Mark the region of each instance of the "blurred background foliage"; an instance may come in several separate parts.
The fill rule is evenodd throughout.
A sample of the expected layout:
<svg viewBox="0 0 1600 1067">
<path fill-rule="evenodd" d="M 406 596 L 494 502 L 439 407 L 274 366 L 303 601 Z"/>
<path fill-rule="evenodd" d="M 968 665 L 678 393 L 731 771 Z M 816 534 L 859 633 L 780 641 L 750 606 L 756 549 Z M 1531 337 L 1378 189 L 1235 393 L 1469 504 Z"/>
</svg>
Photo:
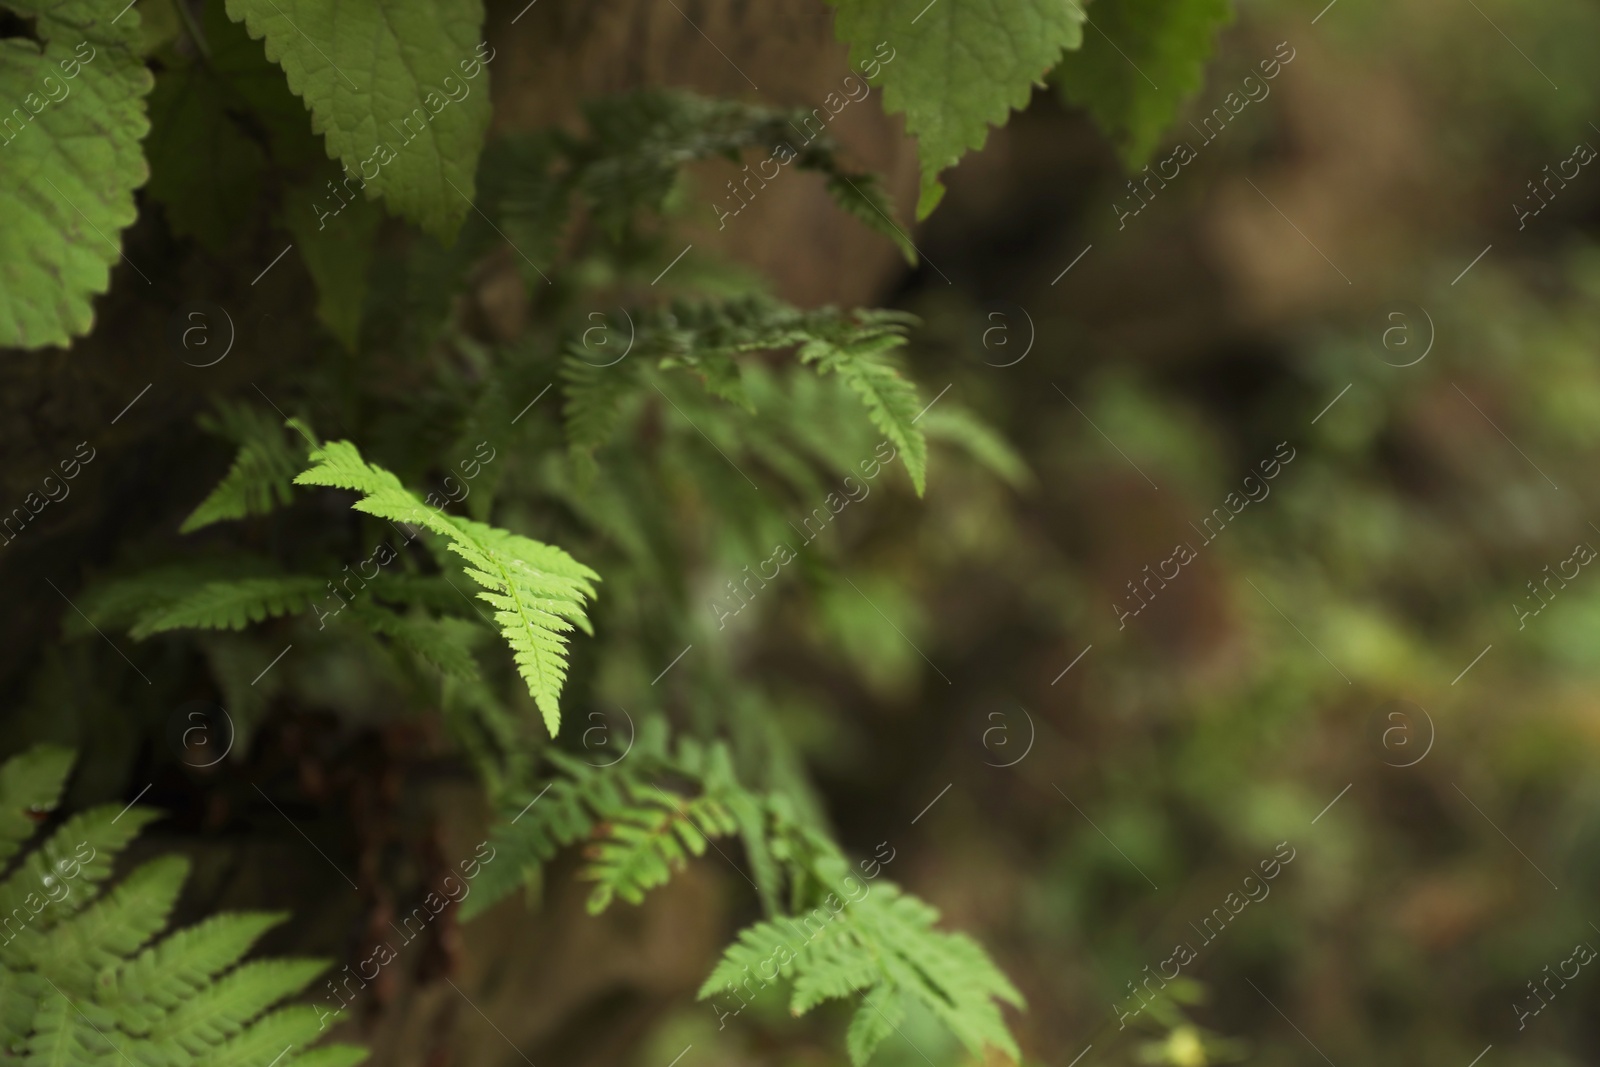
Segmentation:
<svg viewBox="0 0 1600 1067">
<path fill-rule="evenodd" d="M 898 624 L 912 641 L 871 640 L 870 609 L 832 623 L 837 660 L 859 664 L 855 748 L 826 736 L 811 758 L 835 769 L 836 819 L 851 844 L 906 840 L 919 885 L 959 925 L 980 931 L 1030 999 L 1021 1042 L 1043 1063 L 1093 1062 L 1434 1063 L 1507 1062 L 1577 1065 L 1595 1057 L 1594 979 L 1581 976 L 1518 1028 L 1538 983 L 1580 943 L 1598 939 L 1594 689 L 1600 585 L 1587 575 L 1530 592 L 1581 544 L 1600 545 L 1596 449 L 1600 186 L 1585 172 L 1520 230 L 1515 206 L 1580 143 L 1600 144 L 1600 80 L 1585 54 L 1600 17 L 1593 5 L 1480 3 L 1360 5 L 1282 3 L 1243 4 L 1189 113 L 1203 115 L 1282 40 L 1298 50 L 1263 106 L 1252 105 L 1121 230 L 1112 204 L 1128 192 L 1109 145 L 1047 92 L 960 170 L 919 244 L 929 260 L 894 300 L 928 320 L 917 345 L 918 375 L 1000 426 L 1038 479 L 1027 491 L 936 464 L 926 504 L 886 517 L 849 562 L 911 594 Z M 1297 860 L 1209 946 L 1191 930 L 1283 840 Z M 1173 1004 L 1118 1026 L 1130 989 L 1183 941 L 1201 950 Z M 1297 456 L 1211 545 L 1193 530 L 1283 440 Z M 1112 604 L 1183 541 L 1199 555 L 1123 629 Z M 960 1062 L 935 1034 L 908 1030 L 893 1063 Z M 650 1054 L 719 1045 L 687 1019 Z M 913 827 L 909 821 L 950 781 L 954 788 Z M 744 1050 L 705 1062 L 750 1062 L 756 1037 Z M 1181 122 L 1155 156 L 1188 137 Z"/>
<path fill-rule="evenodd" d="M 1566 583 L 1530 591 L 1583 543 L 1600 546 L 1600 327 L 1591 311 L 1600 292 L 1600 173 L 1587 168 L 1521 229 L 1515 204 L 1578 143 L 1600 144 L 1599 7 L 1578 1 L 1406 0 L 1384 6 L 1267 0 L 1241 5 L 1190 112 L 1203 115 L 1285 40 L 1296 60 L 1136 217 L 1117 223 L 1127 178 L 1109 143 L 1051 87 L 948 177 L 949 196 L 917 237 L 922 265 L 854 298 L 919 314 L 908 362 L 932 407 L 928 494 L 917 501 L 896 464 L 725 630 L 707 605 L 874 442 L 828 414 L 839 390 L 812 381 L 783 422 L 813 461 L 759 505 L 702 498 L 719 462 L 688 427 L 713 400 L 685 391 L 653 436 L 637 489 L 690 531 L 674 546 L 607 542 L 638 566 L 603 591 L 607 670 L 579 655 L 574 670 L 604 715 L 670 713 L 712 732 L 781 729 L 785 743 L 744 736 L 740 751 L 824 811 L 853 855 L 896 848 L 894 876 L 984 943 L 1027 996 L 1029 1011 L 1010 1016 L 1031 1064 L 1591 1063 L 1600 1045 L 1587 972 L 1518 1028 L 1531 991 L 1580 942 L 1600 943 L 1595 686 L 1600 580 L 1586 568 Z M 300 843 L 243 787 L 178 771 L 156 742 L 175 703 L 197 694 L 192 650 L 157 642 L 140 655 L 164 688 L 148 695 L 105 646 L 85 640 L 52 652 L 28 676 L 30 708 L 7 719 L 8 736 L 91 738 L 78 801 L 133 793 L 151 770 L 155 802 L 183 813 L 165 833 L 226 857 L 200 872 L 193 906 L 314 900 L 322 875 L 284 869 Z M 599 990 L 592 1004 L 549 1009 L 543 1053 L 581 1062 L 702 1065 L 835 1063 L 843 1012 L 791 1019 L 775 996 L 726 1024 L 690 996 L 715 951 L 754 910 L 739 878 L 713 855 L 690 872 L 691 904 L 665 890 L 641 910 L 674 926 L 665 955 L 579 952 L 555 933 L 520 946 L 565 946 L 558 982 Z M 458 750 L 409 719 L 405 693 L 376 687 L 355 654 L 286 662 L 267 697 L 296 710 L 261 725 L 250 780 L 294 779 L 324 805 L 289 809 L 368 870 L 413 863 L 393 842 L 427 838 L 462 774 Z M 507 524 L 556 534 L 605 528 L 604 501 L 565 485 L 554 461 L 494 468 Z M 878 1054 L 885 1067 L 967 1062 L 933 1020 L 913 1016 Z M 130 530 L 183 512 L 226 463 L 220 450 L 212 469 L 176 473 L 159 494 L 124 500 Z M 1191 930 L 1285 841 L 1295 859 L 1210 943 Z M 366 912 L 331 902 L 285 936 L 349 959 Z M 1194 529 L 1283 443 L 1295 457 L 1209 544 Z M 1200 954 L 1148 1009 L 1119 1026 L 1131 989 L 1186 941 Z M 1124 626 L 1114 605 L 1182 542 L 1197 556 Z M 372 298 L 397 336 L 416 309 L 420 267 Z M 470 1010 L 452 1022 L 483 1037 L 460 1062 L 518 1062 Z M 469 927 L 441 943 L 441 974 L 494 939 Z M 606 1042 L 592 1035 L 622 988 L 648 991 Z M 420 436 L 373 443 L 389 463 L 455 445 Z M 527 421 L 522 456 L 560 448 L 553 422 Z M 562 498 L 570 531 L 532 513 L 534 491 Z M 349 367 L 293 387 L 308 399 L 335 393 Z M 553 897 L 551 924 L 582 924 L 581 899 Z M 393 404 L 425 404 L 414 378 L 387 384 Z M 658 691 L 650 681 L 684 642 L 696 647 Z M 750 278 L 729 268 L 694 280 L 742 291 Z M 239 841 L 278 835 L 264 856 L 240 859 Z M 761 440 L 717 442 L 761 461 Z M 957 409 L 976 412 L 1000 437 L 972 430 Z M 203 441 L 197 432 L 170 445 L 168 461 Z M 1187 136 L 1181 121 L 1156 158 Z"/>
</svg>

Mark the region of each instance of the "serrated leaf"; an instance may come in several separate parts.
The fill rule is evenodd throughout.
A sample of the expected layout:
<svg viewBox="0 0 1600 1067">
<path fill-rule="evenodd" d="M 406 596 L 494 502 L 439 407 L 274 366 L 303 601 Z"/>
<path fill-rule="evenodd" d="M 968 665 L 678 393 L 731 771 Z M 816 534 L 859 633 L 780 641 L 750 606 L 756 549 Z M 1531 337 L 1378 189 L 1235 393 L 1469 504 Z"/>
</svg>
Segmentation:
<svg viewBox="0 0 1600 1067">
<path fill-rule="evenodd" d="M 228 17 L 245 23 L 252 37 L 265 38 L 267 57 L 283 67 L 291 90 L 311 108 L 313 129 L 324 135 L 329 156 L 340 161 L 369 198 L 382 197 L 389 209 L 448 243 L 453 240 L 474 196 L 474 174 L 491 113 L 485 63 L 494 53 L 478 41 L 484 15 L 481 0 L 439 0 L 427 4 L 403 0 L 378 0 L 356 5 L 336 5 L 314 0 L 227 0 Z"/>
<path fill-rule="evenodd" d="M 244 134 L 228 111 L 226 97 L 208 69 L 198 64 L 185 68 L 167 69 L 158 78 L 149 102 L 153 131 L 147 146 L 150 165 L 149 195 L 163 205 L 170 226 L 177 235 L 194 237 L 212 254 L 222 254 L 250 217 L 260 197 L 260 172 L 266 163 L 263 148 Z"/>
<path fill-rule="evenodd" d="M 284 168 L 300 169 L 324 157 L 321 142 L 311 133 L 310 120 L 301 102 L 288 91 L 282 71 L 266 59 L 262 45 L 226 16 L 222 0 L 203 3 L 201 30 L 210 56 L 185 64 L 174 61 L 158 76 L 151 100 L 152 133 L 145 146 L 151 169 L 148 193 L 162 204 L 174 232 L 194 237 L 215 255 L 223 252 L 252 217 L 260 201 L 260 172 L 270 162 Z M 285 204 L 304 206 L 292 197 Z"/>
<path fill-rule="evenodd" d="M 1004 125 L 1011 110 L 1026 107 L 1033 88 L 1058 61 L 1064 49 L 1077 48 L 1081 41 L 1083 10 L 1074 0 L 874 0 L 835 0 L 837 37 L 850 43 L 853 62 L 882 84 L 885 111 L 905 114 L 907 132 L 917 139 L 923 179 L 916 217 L 925 219 L 945 193 L 937 176 L 969 150 L 982 148 L 990 126 Z"/>
<path fill-rule="evenodd" d="M 82 0 L 7 0 L 6 7 L 34 20 L 45 47 L 21 37 L 0 39 L 0 97 L 10 109 L 0 116 L 0 276 L 0 346 L 39 347 L 63 344 L 88 332 L 93 322 L 92 296 L 107 291 L 111 266 L 119 259 L 121 231 L 137 218 L 133 193 L 149 176 L 140 143 L 149 127 L 144 102 L 153 82 L 139 55 L 139 15 L 131 9 L 113 17 L 110 5 Z"/>
<path fill-rule="evenodd" d="M 1217 30 L 1231 18 L 1230 0 L 1099 0 L 1093 6 L 1090 31 L 1081 49 L 1060 67 L 1059 78 L 1065 99 L 1085 108 L 1114 142 L 1130 172 L 1142 167 L 1186 99 L 1202 85 L 1204 65 L 1211 52 Z"/>
</svg>

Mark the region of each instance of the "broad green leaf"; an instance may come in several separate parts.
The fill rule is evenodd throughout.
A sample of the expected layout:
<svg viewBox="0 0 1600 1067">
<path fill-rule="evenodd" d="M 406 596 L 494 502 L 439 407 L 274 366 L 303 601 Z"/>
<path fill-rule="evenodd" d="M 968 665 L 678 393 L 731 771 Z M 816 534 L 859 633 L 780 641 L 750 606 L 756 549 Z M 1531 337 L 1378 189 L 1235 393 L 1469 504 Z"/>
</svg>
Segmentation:
<svg viewBox="0 0 1600 1067">
<path fill-rule="evenodd" d="M 139 143 L 149 128 L 144 102 L 153 82 L 139 55 L 139 14 L 102 0 L 6 0 L 5 6 L 35 22 L 43 46 L 23 37 L 0 40 L 0 149 L 0 346 L 40 347 L 63 344 L 88 332 L 93 322 L 92 296 L 108 290 L 110 267 L 119 259 L 121 233 L 137 216 L 133 193 L 149 175 Z"/>
<path fill-rule="evenodd" d="M 260 196 L 260 173 L 266 158 L 259 144 L 245 135 L 227 109 L 227 99 L 212 73 L 199 64 L 185 68 L 169 69 L 158 78 L 150 103 L 153 131 L 148 146 L 151 174 L 148 193 L 163 205 L 171 229 L 181 236 L 193 236 L 211 253 L 221 255 L 250 218 Z"/>
<path fill-rule="evenodd" d="M 1205 62 L 1212 51 L 1215 34 L 1231 17 L 1229 0 L 1098 0 L 1091 9 L 1091 28 L 1080 51 L 1061 66 L 1058 76 L 1067 101 L 1084 107 L 1114 141 L 1130 171 L 1142 167 L 1186 99 L 1202 85 Z"/>
<path fill-rule="evenodd" d="M 885 111 L 905 114 L 907 132 L 917 138 L 923 182 L 916 216 L 926 218 L 945 193 L 937 176 L 969 150 L 982 148 L 990 126 L 1004 125 L 1011 109 L 1021 109 L 1065 49 L 1078 48 L 1084 14 L 1075 0 L 885 0 L 832 0 L 836 8 L 836 34 L 851 44 L 852 62 L 883 87 Z"/>
<path fill-rule="evenodd" d="M 325 158 L 320 140 L 313 135 L 305 108 L 288 90 L 282 72 L 265 58 L 261 43 L 251 39 L 245 28 L 228 20 L 221 0 L 204 4 L 201 30 L 209 55 L 187 63 L 172 55 L 151 96 L 152 133 L 146 145 L 151 171 L 148 193 L 162 204 L 174 232 L 196 238 L 212 253 L 220 255 L 249 223 L 260 201 L 261 173 L 268 163 L 299 171 Z M 289 196 L 285 209 L 300 208 L 310 217 L 313 195 Z"/>
<path fill-rule="evenodd" d="M 350 6 L 321 0 L 227 0 L 228 17 L 245 23 L 252 37 L 265 39 L 267 57 L 283 67 L 290 89 L 310 106 L 313 128 L 324 135 L 329 156 L 343 163 L 348 187 L 382 199 L 392 211 L 449 243 L 471 205 L 476 167 L 490 116 L 487 68 L 495 53 L 478 39 L 483 19 L 482 0 L 371 0 Z"/>
</svg>

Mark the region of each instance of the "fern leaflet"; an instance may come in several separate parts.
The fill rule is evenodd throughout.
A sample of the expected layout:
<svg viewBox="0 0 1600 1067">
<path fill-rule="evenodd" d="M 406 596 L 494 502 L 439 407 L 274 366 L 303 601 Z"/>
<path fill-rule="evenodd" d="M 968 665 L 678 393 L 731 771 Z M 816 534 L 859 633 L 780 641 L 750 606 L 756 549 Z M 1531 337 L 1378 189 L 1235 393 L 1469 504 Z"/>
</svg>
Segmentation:
<svg viewBox="0 0 1600 1067">
<path fill-rule="evenodd" d="M 688 855 L 703 856 L 710 837 L 731 835 L 739 826 L 723 800 L 711 795 L 686 798 L 675 797 L 655 785 L 630 788 L 632 804 L 615 814 L 605 828 L 605 834 L 589 851 L 590 863 L 581 876 L 597 883 L 587 903 L 591 915 L 604 911 L 615 895 L 632 904 L 640 904 L 648 890 L 664 884 L 688 863 Z"/>
<path fill-rule="evenodd" d="M 1019 1060 L 1021 1055 L 1001 1016 L 998 1001 L 1021 1007 L 1024 999 L 975 942 L 965 936 L 933 929 L 939 914 L 931 906 L 882 881 L 855 900 L 831 894 L 808 913 L 781 921 L 761 921 L 743 931 L 701 988 L 700 999 L 727 994 L 744 1001 L 781 977 L 792 982 L 790 1010 L 798 1016 L 826 1000 L 864 995 L 850 1029 L 848 1043 L 852 1062 L 860 1067 L 897 1023 L 905 999 L 915 1000 L 941 1020 L 976 1057 L 989 1045 Z"/>
<path fill-rule="evenodd" d="M 325 960 L 289 959 L 240 962 L 260 935 L 284 916 L 227 913 L 161 938 L 189 870 L 183 857 L 161 857 L 140 865 L 108 892 L 101 892 L 116 855 L 156 813 L 151 810 L 110 804 L 67 820 L 0 885 L 6 941 L 0 947 L 0 1049 L 31 1064 L 58 1067 L 104 1067 L 114 1061 L 171 1067 L 259 1064 L 318 1039 L 324 1026 L 310 1006 L 275 1007 L 300 992 L 328 966 Z M 40 746 L 0 766 L 0 822 L 6 842 L 16 843 L 16 818 L 55 805 L 72 753 L 50 746 Z M 330 1044 L 288 1060 L 306 1067 L 352 1067 L 367 1056 L 364 1048 Z"/>
<path fill-rule="evenodd" d="M 279 419 L 255 407 L 218 401 L 216 416 L 200 418 L 201 427 L 240 445 L 235 460 L 224 478 L 180 526 L 180 533 L 188 533 L 219 521 L 267 513 L 290 502 L 292 478 L 303 467 L 305 450 L 289 440 Z"/>
<path fill-rule="evenodd" d="M 622 237 L 641 210 L 661 214 L 685 165 L 717 157 L 737 161 L 746 150 L 761 150 L 783 163 L 824 175 L 828 192 L 843 210 L 895 243 L 910 264 L 918 262 L 914 247 L 892 219 L 894 206 L 875 175 L 850 170 L 841 163 L 838 143 L 825 131 L 794 147 L 809 112 L 796 109 L 775 109 L 672 90 L 644 90 L 589 102 L 584 109 L 590 136 L 580 139 L 558 134 L 535 134 L 502 139 L 489 147 L 484 160 L 483 200 L 502 221 L 508 233 L 537 258 L 550 260 L 568 214 L 568 201 L 575 195 L 585 200 L 598 224 L 614 238 Z"/>
<path fill-rule="evenodd" d="M 326 582 L 313 576 L 282 576 L 206 581 L 164 606 L 142 614 L 129 630 L 130 636 L 140 640 L 155 634 L 175 629 L 224 629 L 239 630 L 252 623 L 303 611 L 325 595 Z"/>
<path fill-rule="evenodd" d="M 486 524 L 452 516 L 430 506 L 410 491 L 388 470 L 366 463 L 353 443 L 336 440 L 312 451 L 310 468 L 296 477 L 296 483 L 353 490 L 363 495 L 352 507 L 380 518 L 417 525 L 447 539 L 448 547 L 465 561 L 465 572 L 481 587 L 478 596 L 495 608 L 495 622 L 512 650 L 520 674 L 543 715 L 548 732 L 554 737 L 560 727 L 559 696 L 566 674 L 567 633 L 575 626 L 592 633 L 585 611 L 585 600 L 593 598 L 598 575 L 558 548 Z"/>
<path fill-rule="evenodd" d="M 472 896 L 462 905 L 462 919 L 473 917 L 524 884 L 535 890 L 543 866 L 562 848 L 592 838 L 582 878 L 596 883 L 587 903 L 590 913 L 602 912 L 617 897 L 637 905 L 648 890 L 663 884 L 693 856 L 703 855 L 709 838 L 739 833 L 738 808 L 744 795 L 733 778 L 727 750 L 721 743 L 708 749 L 686 738 L 671 755 L 661 723 L 651 722 L 641 726 L 628 757 L 597 767 L 564 753 L 550 752 L 547 757 L 560 773 L 537 793 L 511 797 L 506 807 L 508 818 L 491 832 L 491 844 L 511 860 L 484 870 Z M 667 776 L 697 782 L 702 790 L 693 797 L 662 788 Z"/>
<path fill-rule="evenodd" d="M 887 355 L 905 342 L 906 328 L 917 320 L 903 313 L 861 310 L 845 314 L 830 308 L 807 312 L 763 298 L 748 298 L 713 304 L 675 303 L 671 308 L 636 316 L 635 337 L 630 355 L 666 370 L 679 369 L 695 374 L 712 394 L 751 409 L 735 355 L 796 348 L 801 363 L 815 365 L 819 373 L 837 373 L 861 399 L 872 422 L 905 457 L 906 466 L 919 496 L 925 489 L 927 441 L 916 425 L 920 414 L 916 388 Z M 610 437 L 620 419 L 622 403 L 637 387 L 640 372 L 624 363 L 602 368 L 589 360 L 590 352 L 576 342 L 570 346 L 561 374 L 565 380 L 568 445 L 577 456 L 591 452 Z"/>
</svg>

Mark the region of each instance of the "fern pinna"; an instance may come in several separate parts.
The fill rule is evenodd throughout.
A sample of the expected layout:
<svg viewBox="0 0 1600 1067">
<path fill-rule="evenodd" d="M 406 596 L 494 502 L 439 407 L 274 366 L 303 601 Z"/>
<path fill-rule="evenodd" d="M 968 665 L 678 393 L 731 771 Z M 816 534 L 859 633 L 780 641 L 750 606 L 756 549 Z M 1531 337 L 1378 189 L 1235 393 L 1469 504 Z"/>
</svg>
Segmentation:
<svg viewBox="0 0 1600 1067">
<path fill-rule="evenodd" d="M 440 535 L 449 553 L 439 553 L 441 566 L 457 569 L 479 586 L 478 597 L 494 608 L 494 624 L 512 650 L 515 664 L 552 737 L 560 727 L 559 697 L 566 675 L 567 635 L 574 627 L 593 633 L 585 610 L 600 576 L 560 549 L 500 528 L 448 514 L 409 490 L 390 471 L 367 462 L 352 442 L 336 441 L 311 447 L 308 468 L 299 472 L 292 484 L 354 490 L 362 495 L 352 505 L 357 511 Z M 86 598 L 85 623 L 124 625 L 136 640 L 178 629 L 237 629 L 271 618 L 303 613 L 315 615 L 324 629 L 327 617 L 350 607 L 367 632 L 383 637 L 457 682 L 481 681 L 469 638 L 456 619 L 405 614 L 368 603 L 346 604 L 340 593 L 336 612 L 325 612 L 317 605 L 330 597 L 331 581 L 309 575 L 285 573 L 268 561 L 244 555 L 159 567 L 100 587 Z M 471 612 L 477 610 L 446 573 L 439 576 L 389 575 L 380 591 L 389 602 L 461 609 L 450 597 L 458 594 Z M 247 443 L 223 484 L 207 500 L 244 497 Z M 393 562 L 397 552 L 390 546 L 377 562 Z M 397 529 L 404 545 L 418 534 Z M 196 513 L 234 511 L 223 504 Z"/>
<path fill-rule="evenodd" d="M 924 492 L 926 476 L 926 441 L 917 426 L 920 406 L 915 384 L 904 375 L 889 353 L 905 344 L 907 330 L 918 322 L 914 316 L 886 310 L 801 310 L 767 298 L 747 297 L 716 303 L 675 302 L 672 306 L 638 315 L 628 363 L 598 364 L 581 337 L 569 342 L 562 370 L 567 396 L 565 411 L 569 444 L 576 456 L 586 456 L 613 435 L 626 398 L 643 390 L 644 369 L 681 370 L 695 376 L 709 394 L 755 412 L 743 380 L 745 367 L 735 356 L 794 349 L 801 364 L 814 365 L 819 374 L 835 373 L 864 404 L 872 423 L 903 455 L 917 494 Z"/>
<path fill-rule="evenodd" d="M 548 754 L 557 775 L 536 791 L 510 797 L 490 842 L 509 861 L 485 871 L 477 892 L 463 905 L 462 918 L 471 918 L 523 885 L 533 894 L 541 884 L 541 870 L 564 847 L 581 844 L 586 863 L 579 877 L 597 883 L 587 902 L 591 913 L 604 910 L 616 897 L 635 904 L 694 856 L 703 855 L 711 837 L 738 838 L 768 917 L 741 932 L 699 991 L 725 1021 L 775 983 L 791 983 L 790 1010 L 798 1016 L 830 999 L 859 998 L 847 1039 L 850 1056 L 859 1067 L 900 1024 L 913 1003 L 943 1022 L 977 1056 L 988 1046 L 1021 1057 L 1001 1014 L 1000 1003 L 1023 1007 L 1022 997 L 977 943 L 964 935 L 937 930 L 938 911 L 880 877 L 882 863 L 867 860 L 854 869 L 823 832 L 780 794 L 758 794 L 739 785 L 728 745 L 683 739 L 672 749 L 659 719 L 645 722 L 627 756 L 601 768 L 565 753 Z"/>
<path fill-rule="evenodd" d="M 14 859 L 59 799 L 75 757 L 70 749 L 42 744 L 0 766 L 0 862 L 10 866 L 0 886 L 0 1041 L 7 1055 L 38 1067 L 105 1067 L 116 1062 L 146 1067 L 255 1067 L 272 1061 L 286 1067 L 353 1067 L 368 1055 L 362 1047 L 337 1043 L 310 1048 L 326 1031 L 326 1014 L 309 1005 L 284 1005 L 330 965 L 324 960 L 286 958 L 243 961 L 255 941 L 288 916 L 265 913 L 222 913 L 162 936 L 189 870 L 181 856 L 148 860 L 109 887 L 117 854 L 160 814 L 148 808 L 103 805 L 65 819 L 19 860 Z"/>
<path fill-rule="evenodd" d="M 559 695 L 566 676 L 566 633 L 575 626 L 593 634 L 585 612 L 585 601 L 594 597 L 599 574 L 577 562 L 561 549 L 486 524 L 448 515 L 405 489 L 392 473 L 366 463 L 353 443 L 339 440 L 313 450 L 311 468 L 296 477 L 296 483 L 354 490 L 363 494 L 353 507 L 382 519 L 419 526 L 447 539 L 448 548 L 466 561 L 466 574 L 481 586 L 478 596 L 495 608 L 495 622 L 512 650 L 521 676 L 538 705 L 552 737 L 560 726 Z"/>
</svg>

